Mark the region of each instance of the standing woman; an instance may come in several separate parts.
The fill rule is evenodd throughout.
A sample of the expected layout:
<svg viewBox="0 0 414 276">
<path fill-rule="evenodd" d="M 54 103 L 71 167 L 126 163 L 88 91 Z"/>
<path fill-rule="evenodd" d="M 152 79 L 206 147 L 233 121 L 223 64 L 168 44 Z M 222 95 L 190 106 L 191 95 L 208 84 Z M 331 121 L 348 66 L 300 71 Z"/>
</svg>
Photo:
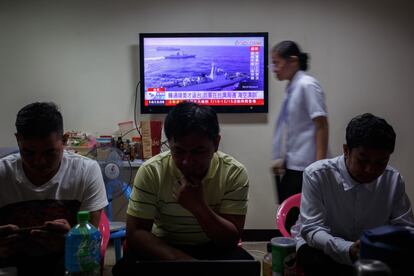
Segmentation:
<svg viewBox="0 0 414 276">
<path fill-rule="evenodd" d="M 325 96 L 318 81 L 304 72 L 308 69 L 308 55 L 300 50 L 297 44 L 292 41 L 283 41 L 272 48 L 272 70 L 275 74 L 276 78 L 281 81 L 287 80 L 286 94 L 282 106 L 281 111 L 277 120 L 275 132 L 273 140 L 273 161 L 272 169 L 276 177 L 277 189 L 280 204 L 291 195 L 301 192 L 302 184 L 302 175 L 305 168 L 310 164 L 317 160 L 323 159 L 327 157 L 328 140 L 328 128 L 327 111 L 325 103 Z"/>
</svg>

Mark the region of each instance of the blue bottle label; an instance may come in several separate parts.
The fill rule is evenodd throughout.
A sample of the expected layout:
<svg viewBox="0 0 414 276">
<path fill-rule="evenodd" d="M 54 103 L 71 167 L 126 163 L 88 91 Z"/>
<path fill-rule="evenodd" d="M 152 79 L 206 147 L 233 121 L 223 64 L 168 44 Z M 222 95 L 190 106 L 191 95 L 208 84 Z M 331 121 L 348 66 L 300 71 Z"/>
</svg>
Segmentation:
<svg viewBox="0 0 414 276">
<path fill-rule="evenodd" d="M 100 248 L 101 236 L 99 231 L 95 229 L 88 229 L 85 227 L 74 228 L 74 229 L 70 231 L 67 237 L 65 247 L 65 266 L 68 272 L 77 272 L 92 271 L 100 268 Z"/>
</svg>

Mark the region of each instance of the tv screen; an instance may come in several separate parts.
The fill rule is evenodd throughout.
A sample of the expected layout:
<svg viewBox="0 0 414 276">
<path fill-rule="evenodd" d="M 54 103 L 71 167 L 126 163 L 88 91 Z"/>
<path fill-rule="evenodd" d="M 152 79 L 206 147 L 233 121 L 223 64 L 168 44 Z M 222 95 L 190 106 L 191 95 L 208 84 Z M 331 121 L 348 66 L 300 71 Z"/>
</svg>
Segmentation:
<svg viewBox="0 0 414 276">
<path fill-rule="evenodd" d="M 245 112 L 264 113 L 268 112 L 268 78 L 267 74 L 268 52 L 268 33 L 141 33 L 139 38 L 140 56 L 140 87 L 141 113 L 167 113 L 171 107 L 182 101 L 191 101 L 199 104 L 212 106 L 219 113 L 240 113 Z"/>
</svg>

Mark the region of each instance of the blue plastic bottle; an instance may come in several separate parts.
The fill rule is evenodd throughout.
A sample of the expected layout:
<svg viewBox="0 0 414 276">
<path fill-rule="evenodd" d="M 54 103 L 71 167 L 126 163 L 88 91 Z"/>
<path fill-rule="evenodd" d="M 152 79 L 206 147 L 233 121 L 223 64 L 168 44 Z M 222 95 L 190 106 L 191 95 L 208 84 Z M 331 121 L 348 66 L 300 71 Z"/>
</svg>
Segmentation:
<svg viewBox="0 0 414 276">
<path fill-rule="evenodd" d="M 77 275 L 81 276 L 92 275 L 100 275 L 100 253 L 101 235 L 98 229 L 89 223 L 90 216 L 88 211 L 80 211 L 77 215 L 78 224 L 71 229 L 66 237 L 65 248 L 65 261 L 66 275 Z"/>
</svg>

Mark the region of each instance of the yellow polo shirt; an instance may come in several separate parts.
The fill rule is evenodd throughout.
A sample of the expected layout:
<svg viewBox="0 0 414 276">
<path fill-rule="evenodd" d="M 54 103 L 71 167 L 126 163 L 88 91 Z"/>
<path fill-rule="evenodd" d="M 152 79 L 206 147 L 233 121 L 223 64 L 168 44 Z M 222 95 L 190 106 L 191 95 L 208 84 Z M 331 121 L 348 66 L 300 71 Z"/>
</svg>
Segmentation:
<svg viewBox="0 0 414 276">
<path fill-rule="evenodd" d="M 132 216 L 144 219 L 154 220 L 152 233 L 171 244 L 184 244 L 193 245 L 208 242 L 209 240 L 196 219 L 191 213 L 180 205 L 173 197 L 173 187 L 178 185 L 177 180 L 181 178 L 182 174 L 173 161 L 170 151 L 166 151 L 148 160 L 140 167 L 135 178 L 133 190 L 128 205 L 127 213 Z M 214 154 L 207 174 L 202 181 L 204 197 L 206 202 L 216 213 L 223 214 L 245 215 L 247 211 L 247 199 L 249 183 L 246 169 L 242 164 L 230 156 L 219 151 Z"/>
</svg>

